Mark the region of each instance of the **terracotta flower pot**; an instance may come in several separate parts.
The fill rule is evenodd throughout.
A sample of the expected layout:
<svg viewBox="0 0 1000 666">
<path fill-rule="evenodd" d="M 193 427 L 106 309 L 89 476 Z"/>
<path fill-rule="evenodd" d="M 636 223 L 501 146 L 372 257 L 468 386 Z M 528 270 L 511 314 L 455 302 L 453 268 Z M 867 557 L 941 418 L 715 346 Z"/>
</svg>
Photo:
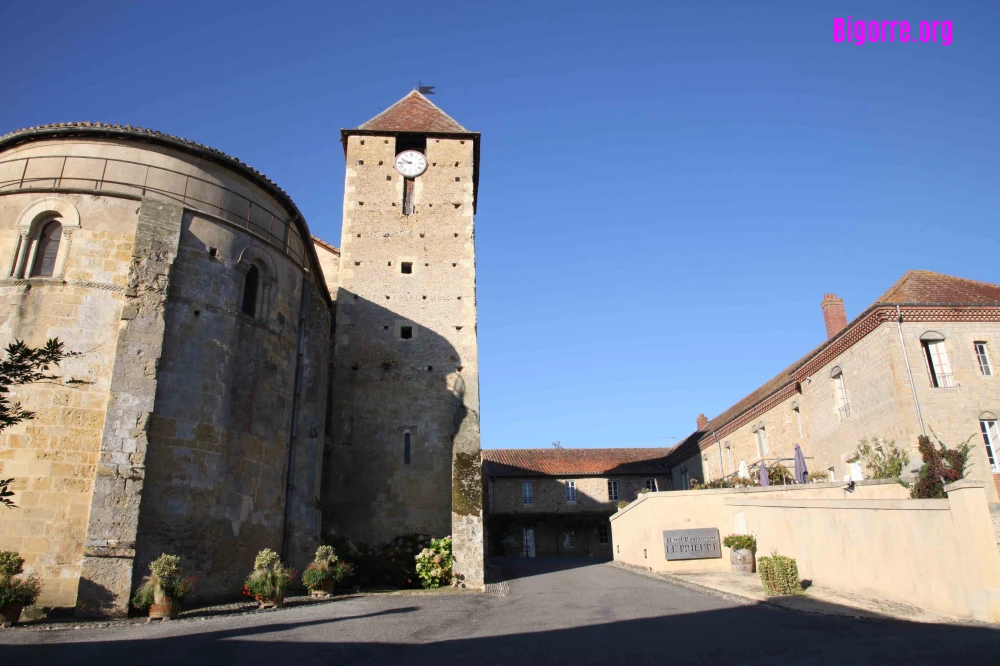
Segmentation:
<svg viewBox="0 0 1000 666">
<path fill-rule="evenodd" d="M 23 604 L 17 603 L 8 603 L 0 606 L 0 625 L 6 626 L 18 623 L 23 609 Z"/>
<path fill-rule="evenodd" d="M 313 596 L 333 596 L 335 589 L 335 581 L 331 578 L 327 578 L 323 583 L 321 587 L 317 589 L 311 589 L 309 593 Z"/>
<path fill-rule="evenodd" d="M 730 549 L 730 557 L 732 570 L 736 573 L 748 575 L 754 573 L 755 569 L 755 562 L 754 551 L 750 549 Z"/>
<path fill-rule="evenodd" d="M 285 592 L 283 591 L 276 597 L 259 601 L 259 608 L 284 608 Z"/>
<path fill-rule="evenodd" d="M 149 616 L 150 619 L 176 619 L 179 614 L 182 600 L 179 598 L 169 597 L 165 595 L 155 594 L 153 603 L 150 605 Z"/>
</svg>

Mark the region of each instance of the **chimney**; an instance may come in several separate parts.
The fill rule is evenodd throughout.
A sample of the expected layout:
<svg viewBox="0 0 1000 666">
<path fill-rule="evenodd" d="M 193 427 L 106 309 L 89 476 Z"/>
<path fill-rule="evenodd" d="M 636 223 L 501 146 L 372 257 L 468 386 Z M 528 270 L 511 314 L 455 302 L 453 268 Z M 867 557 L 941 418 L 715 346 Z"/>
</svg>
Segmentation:
<svg viewBox="0 0 1000 666">
<path fill-rule="evenodd" d="M 832 338 L 847 326 L 846 314 L 843 300 L 837 297 L 836 294 L 825 294 L 821 303 L 828 339 Z"/>
<path fill-rule="evenodd" d="M 696 420 L 698 430 L 703 430 L 708 425 L 709 421 L 705 415 L 706 414 L 699 414 Z"/>
</svg>

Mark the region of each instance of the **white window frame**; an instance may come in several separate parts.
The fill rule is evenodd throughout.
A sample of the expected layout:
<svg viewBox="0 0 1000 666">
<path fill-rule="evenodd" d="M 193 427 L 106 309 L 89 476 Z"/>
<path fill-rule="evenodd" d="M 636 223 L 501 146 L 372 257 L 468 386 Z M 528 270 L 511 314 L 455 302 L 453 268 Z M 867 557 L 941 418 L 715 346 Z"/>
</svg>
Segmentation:
<svg viewBox="0 0 1000 666">
<path fill-rule="evenodd" d="M 564 541 L 564 549 L 576 549 L 576 544 L 575 533 L 572 529 L 563 533 Z"/>
<path fill-rule="evenodd" d="M 987 342 L 983 341 L 974 341 L 974 347 L 982 376 L 993 376 L 992 365 L 989 356 Z"/>
<path fill-rule="evenodd" d="M 577 499 L 577 495 L 575 483 L 575 480 L 566 480 L 566 499 L 567 503 L 576 503 Z"/>
<path fill-rule="evenodd" d="M 609 479 L 607 483 L 608 487 L 608 501 L 617 501 L 620 499 L 619 484 L 617 480 Z"/>
<path fill-rule="evenodd" d="M 645 487 L 651 492 L 656 492 L 658 491 L 656 478 L 646 478 L 645 481 Z"/>
<path fill-rule="evenodd" d="M 986 449 L 987 461 L 994 473 L 1000 473 L 1000 427 L 996 420 L 980 419 L 981 431 Z"/>
<path fill-rule="evenodd" d="M 533 506 L 533 482 L 529 481 L 522 482 L 522 506 Z"/>
<path fill-rule="evenodd" d="M 922 346 L 929 374 L 930 383 L 933 388 L 955 388 L 954 378 L 945 346 L 945 340 L 921 340 Z"/>
</svg>

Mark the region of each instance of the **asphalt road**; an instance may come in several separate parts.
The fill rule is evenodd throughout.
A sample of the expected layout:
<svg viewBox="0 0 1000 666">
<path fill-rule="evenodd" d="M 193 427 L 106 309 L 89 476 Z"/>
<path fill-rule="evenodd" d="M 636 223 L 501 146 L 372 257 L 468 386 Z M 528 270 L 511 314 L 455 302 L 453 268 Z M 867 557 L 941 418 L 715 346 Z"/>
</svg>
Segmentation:
<svg viewBox="0 0 1000 666">
<path fill-rule="evenodd" d="M 122 664 L 186 666 L 281 665 L 432 664 L 442 666 L 457 664 L 598 664 L 602 666 L 652 664 L 968 664 L 1000 664 L 1000 629 L 972 626 L 948 626 L 851 619 L 774 610 L 769 607 L 740 604 L 586 560 L 514 560 L 501 563 L 509 581 L 510 595 L 499 597 L 475 593 L 347 598 L 331 603 L 257 614 L 87 630 L 0 631 L 0 661 L 4 666 L 36 664 Z"/>
</svg>

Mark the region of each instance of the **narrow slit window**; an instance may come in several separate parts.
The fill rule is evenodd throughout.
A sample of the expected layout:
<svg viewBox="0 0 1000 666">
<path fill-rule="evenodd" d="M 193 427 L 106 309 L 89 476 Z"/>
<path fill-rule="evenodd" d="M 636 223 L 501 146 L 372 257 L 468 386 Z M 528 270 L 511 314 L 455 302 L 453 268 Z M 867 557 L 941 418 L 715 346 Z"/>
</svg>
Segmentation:
<svg viewBox="0 0 1000 666">
<path fill-rule="evenodd" d="M 411 461 L 411 433 L 408 431 L 404 431 L 403 439 L 404 449 L 404 464 L 409 465 Z"/>
<path fill-rule="evenodd" d="M 413 214 L 414 206 L 414 179 L 410 178 L 404 178 L 403 201 L 402 200 L 403 214 L 408 216 Z"/>
</svg>

